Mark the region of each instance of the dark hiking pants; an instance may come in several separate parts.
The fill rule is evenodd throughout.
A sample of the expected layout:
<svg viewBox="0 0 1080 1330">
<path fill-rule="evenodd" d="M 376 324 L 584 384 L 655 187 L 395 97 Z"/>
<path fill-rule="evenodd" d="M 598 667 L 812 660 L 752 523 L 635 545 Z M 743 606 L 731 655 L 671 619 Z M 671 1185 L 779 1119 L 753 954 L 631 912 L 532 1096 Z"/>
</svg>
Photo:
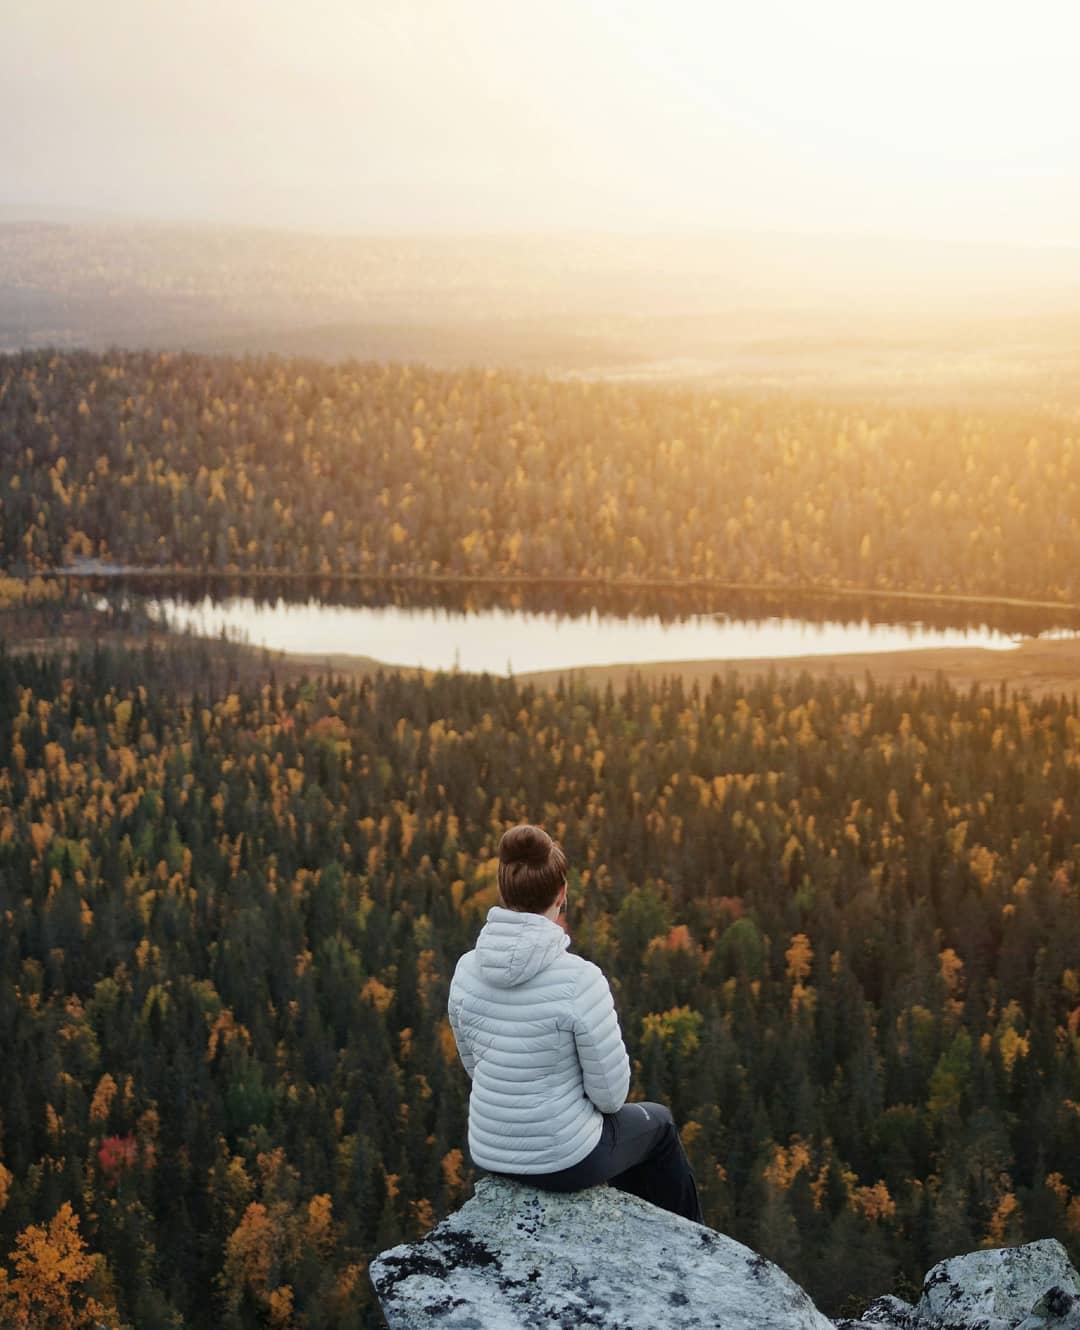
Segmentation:
<svg viewBox="0 0 1080 1330">
<path fill-rule="evenodd" d="M 568 1192 L 584 1189 L 604 1182 L 640 1197 L 659 1207 L 699 1223 L 704 1224 L 694 1178 L 670 1111 L 662 1105 L 650 1102 L 627 1103 L 615 1114 L 605 1114 L 600 1141 L 585 1158 L 569 1168 L 549 1174 L 506 1175 L 544 1190 Z"/>
</svg>

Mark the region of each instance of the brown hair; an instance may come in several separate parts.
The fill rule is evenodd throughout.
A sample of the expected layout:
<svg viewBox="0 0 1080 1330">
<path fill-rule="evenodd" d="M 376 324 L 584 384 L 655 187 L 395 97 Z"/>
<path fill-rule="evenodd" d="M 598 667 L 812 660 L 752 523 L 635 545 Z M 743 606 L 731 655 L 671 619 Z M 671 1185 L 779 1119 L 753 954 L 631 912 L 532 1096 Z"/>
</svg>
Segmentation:
<svg viewBox="0 0 1080 1330">
<path fill-rule="evenodd" d="M 499 842 L 498 882 L 502 901 L 507 908 L 542 914 L 553 904 L 566 878 L 567 858 L 562 848 L 540 827 L 523 823 L 506 831 Z"/>
</svg>

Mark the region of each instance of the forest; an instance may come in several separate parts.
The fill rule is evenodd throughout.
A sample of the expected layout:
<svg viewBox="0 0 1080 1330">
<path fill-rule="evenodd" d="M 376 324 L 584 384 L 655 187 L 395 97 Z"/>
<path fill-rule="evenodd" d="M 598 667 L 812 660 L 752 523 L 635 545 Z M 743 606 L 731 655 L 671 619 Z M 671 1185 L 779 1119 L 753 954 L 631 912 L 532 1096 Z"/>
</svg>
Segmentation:
<svg viewBox="0 0 1080 1330">
<path fill-rule="evenodd" d="M 738 393 L 564 379 L 480 369 L 449 372 L 404 365 L 222 358 L 179 353 L 41 351 L 0 358 L 0 563 L 9 573 L 32 574 L 92 559 L 159 570 L 314 576 L 644 582 L 1009 597 L 1073 604 L 1080 599 L 1080 451 L 1075 413 L 1053 409 L 865 405 L 769 393 Z"/>
<path fill-rule="evenodd" d="M 375 1251 L 421 1234 L 468 1195 L 474 1178 L 464 1152 L 468 1085 L 444 1016 L 449 976 L 495 900 L 494 849 L 505 827 L 524 818 L 544 823 L 571 859 L 568 923 L 574 947 L 608 972 L 634 1069 L 632 1096 L 671 1104 L 697 1175 L 708 1222 L 776 1259 L 833 1315 L 886 1290 L 908 1294 L 930 1264 L 949 1253 L 1054 1235 L 1080 1259 L 1080 862 L 1080 709 L 1076 698 L 1034 700 L 996 692 L 716 675 L 707 690 L 671 678 L 603 690 L 456 674 L 231 682 L 214 664 L 214 643 L 134 651 L 87 643 L 71 653 L 0 653 L 0 1322 L 17 1319 L 58 1265 L 71 1280 L 61 1326 L 355 1328 L 381 1324 L 364 1271 Z M 128 507 L 127 557 L 140 557 L 141 522 L 192 501 L 192 486 L 157 485 L 133 439 L 142 411 L 119 412 L 129 428 L 74 450 L 44 515 L 48 543 L 86 525 L 113 479 L 162 502 Z M 235 470 L 212 448 L 244 396 L 203 430 L 170 407 L 186 456 L 216 458 L 231 517 L 254 522 L 268 491 L 230 507 Z M 100 362 L 86 359 L 89 420 L 122 401 Z M 147 408 L 170 397 L 158 363 L 137 358 Z M 43 502 L 41 457 L 33 444 L 22 493 Z M 111 460 L 93 486 L 75 459 L 109 446 Z M 29 362 L 4 400 L 32 397 Z M 205 363 L 177 361 L 167 374 L 216 373 Z M 43 380 L 37 406 L 47 422 L 55 413 Z M 589 392 L 566 394 L 587 416 Z"/>
</svg>

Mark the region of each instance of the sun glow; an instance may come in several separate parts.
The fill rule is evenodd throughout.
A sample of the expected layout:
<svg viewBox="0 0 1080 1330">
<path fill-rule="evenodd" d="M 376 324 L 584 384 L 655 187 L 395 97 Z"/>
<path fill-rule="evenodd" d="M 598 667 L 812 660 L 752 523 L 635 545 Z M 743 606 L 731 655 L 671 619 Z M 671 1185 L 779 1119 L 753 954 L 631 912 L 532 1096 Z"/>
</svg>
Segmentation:
<svg viewBox="0 0 1080 1330">
<path fill-rule="evenodd" d="M 752 5 L 624 0 L 558 0 L 543 6 L 492 0 L 405 0 L 395 7 L 333 0 L 298 7 L 289 0 L 194 0 L 182 7 L 145 6 L 138 0 L 105 0 L 89 8 L 71 0 L 15 1 L 0 54 L 0 140 L 6 167 L 0 202 L 70 204 L 129 213 L 359 230 L 741 229 L 872 231 L 1031 244 L 1074 243 L 1080 234 L 1080 130 L 1073 63 L 1080 41 L 1080 10 L 1059 0 L 1016 4 L 915 0 L 901 7 L 845 0 L 759 0 Z"/>
<path fill-rule="evenodd" d="M 990 238 L 1036 238 L 1026 227 L 1037 201 L 1074 209 L 1080 199 L 1080 126 L 1069 54 L 1080 36 L 1076 9 L 1044 3 L 1022 13 L 1014 5 L 919 1 L 900 7 L 835 0 L 814 7 L 767 0 L 753 6 L 686 5 L 661 13 L 651 4 L 608 6 L 613 28 L 636 66 L 653 78 L 659 105 L 675 109 L 682 122 L 698 121 L 686 142 L 713 138 L 718 151 L 703 173 L 719 193 L 727 153 L 742 163 L 752 205 L 778 225 L 793 182 L 816 183 L 785 223 L 909 227 Z M 1075 241 L 1075 227 L 1057 235 Z"/>
</svg>

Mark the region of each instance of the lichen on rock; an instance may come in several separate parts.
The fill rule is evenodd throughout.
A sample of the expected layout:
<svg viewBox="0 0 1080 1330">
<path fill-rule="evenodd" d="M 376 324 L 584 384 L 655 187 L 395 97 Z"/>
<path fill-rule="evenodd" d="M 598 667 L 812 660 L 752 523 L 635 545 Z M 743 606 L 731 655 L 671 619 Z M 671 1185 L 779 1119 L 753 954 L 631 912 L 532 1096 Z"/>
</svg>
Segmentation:
<svg viewBox="0 0 1080 1330">
<path fill-rule="evenodd" d="M 912 1322 L 913 1330 L 1009 1330 L 1013 1330 L 1030 1318 L 1033 1308 L 1053 1290 L 1076 1297 L 1080 1292 L 1080 1277 L 1073 1268 L 1063 1245 L 1051 1238 L 1016 1247 L 977 1251 L 940 1262 L 927 1273 Z M 1032 1320 L 1028 1330 L 1055 1322 Z"/>
<path fill-rule="evenodd" d="M 493 1176 L 480 1180 L 473 1198 L 418 1242 L 384 1251 L 371 1265 L 370 1275 L 391 1330 L 533 1330 L 835 1330 L 1080 1330 L 1080 1278 L 1061 1243 L 1048 1238 L 1018 1247 L 976 1251 L 940 1262 L 927 1273 L 917 1306 L 887 1294 L 873 1301 L 859 1320 L 828 1321 L 814 1306 L 807 1294 L 773 1263 L 731 1238 L 676 1216 L 607 1185 L 563 1196 Z"/>
<path fill-rule="evenodd" d="M 390 1330 L 528 1330 L 539 1325 L 555 1330 L 667 1330 L 832 1330 L 832 1322 L 816 1309 L 807 1294 L 779 1268 L 739 1242 L 606 1185 L 563 1196 L 490 1175 L 477 1183 L 475 1196 L 416 1243 L 389 1249 L 374 1260 L 369 1271 Z"/>
</svg>

